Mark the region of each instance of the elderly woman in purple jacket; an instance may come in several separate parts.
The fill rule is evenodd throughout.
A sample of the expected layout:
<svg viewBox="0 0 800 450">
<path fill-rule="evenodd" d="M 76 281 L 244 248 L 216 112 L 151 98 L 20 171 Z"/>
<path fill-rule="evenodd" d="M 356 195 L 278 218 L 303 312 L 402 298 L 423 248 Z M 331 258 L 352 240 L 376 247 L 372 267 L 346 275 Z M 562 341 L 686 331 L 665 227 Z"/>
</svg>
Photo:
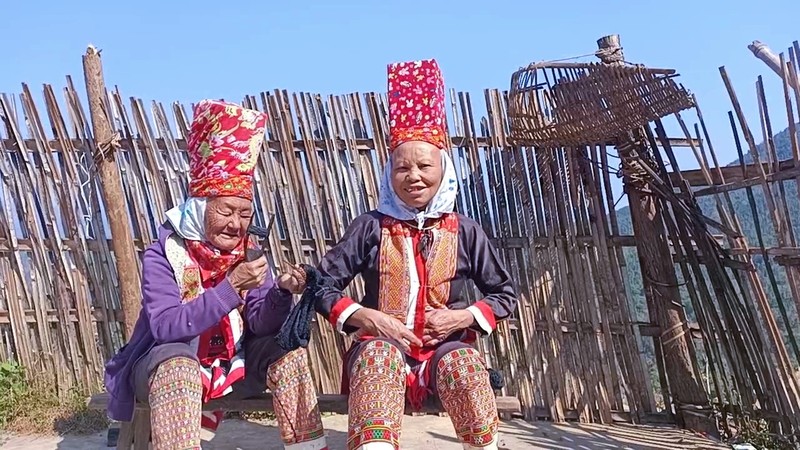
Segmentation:
<svg viewBox="0 0 800 450">
<path fill-rule="evenodd" d="M 131 421 L 136 401 L 150 403 L 154 449 L 200 449 L 200 427 L 215 429 L 222 417 L 221 412 L 202 413 L 202 403 L 233 393 L 246 396 L 268 388 L 273 392 L 275 414 L 286 449 L 319 450 L 327 448 L 305 348 L 284 352 L 274 339 L 290 310 L 292 294 L 303 290 L 303 272 L 295 268 L 273 280 L 264 256 L 249 262 L 245 257 L 249 244 L 247 229 L 252 217 L 252 175 L 263 139 L 266 118 L 262 113 L 226 103 L 204 100 L 196 106 L 188 144 L 191 180 L 187 202 L 167 212 L 167 222 L 159 229 L 159 239 L 144 251 L 142 285 L 143 307 L 130 340 L 106 365 L 105 383 L 110 396 L 108 411 L 112 420 Z"/>
</svg>

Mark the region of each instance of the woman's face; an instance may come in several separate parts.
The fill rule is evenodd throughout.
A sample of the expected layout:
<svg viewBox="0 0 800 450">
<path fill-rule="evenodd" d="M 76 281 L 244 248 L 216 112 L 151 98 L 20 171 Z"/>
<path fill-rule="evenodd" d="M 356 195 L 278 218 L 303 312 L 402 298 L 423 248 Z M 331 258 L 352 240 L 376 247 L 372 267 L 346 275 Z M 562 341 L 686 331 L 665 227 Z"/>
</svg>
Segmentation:
<svg viewBox="0 0 800 450">
<path fill-rule="evenodd" d="M 242 198 L 230 197 L 215 197 L 208 200 L 206 208 L 204 222 L 206 239 L 215 247 L 223 251 L 230 251 L 236 248 L 245 236 L 252 216 L 252 201 Z"/>
<path fill-rule="evenodd" d="M 392 161 L 392 170 L 391 177 L 393 189 L 400 199 L 408 206 L 418 209 L 424 209 L 436 194 L 443 178 L 443 170 L 440 149 L 430 143 L 418 141 L 408 141 L 395 148 L 391 155 Z"/>
</svg>

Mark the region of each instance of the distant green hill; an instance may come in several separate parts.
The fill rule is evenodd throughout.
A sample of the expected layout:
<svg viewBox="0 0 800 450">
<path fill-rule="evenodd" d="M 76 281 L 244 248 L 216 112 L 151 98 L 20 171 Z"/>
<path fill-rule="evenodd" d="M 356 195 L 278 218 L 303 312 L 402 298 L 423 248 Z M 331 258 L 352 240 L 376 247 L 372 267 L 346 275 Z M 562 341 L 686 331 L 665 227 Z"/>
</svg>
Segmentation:
<svg viewBox="0 0 800 450">
<path fill-rule="evenodd" d="M 627 277 L 631 284 L 630 289 L 632 306 L 639 314 L 638 320 L 647 320 L 641 276 L 635 249 L 624 249 L 627 265 Z M 755 219 L 748 201 L 746 191 L 742 189 L 730 193 L 733 208 L 741 226 L 742 231 L 751 247 L 758 247 L 758 242 L 755 226 Z M 763 235 L 764 243 L 767 247 L 777 245 L 776 236 L 763 191 L 759 185 L 752 188 L 757 209 L 757 216 Z M 800 200 L 795 180 L 790 180 L 783 183 L 789 215 L 796 240 L 800 242 Z M 800 322 L 787 284 L 784 270 L 778 265 L 772 264 L 776 275 L 779 292 L 788 310 L 791 326 L 797 334 L 800 329 Z M 761 276 L 764 287 L 768 294 L 778 322 L 785 335 L 784 322 L 780 316 L 776 298 L 768 280 L 763 260 L 760 256 L 755 256 L 754 262 Z M 792 159 L 792 152 L 790 142 L 790 134 L 788 128 L 773 136 L 776 153 L 779 160 Z M 620 232 L 624 235 L 633 235 L 629 206 L 617 210 Z M 718 219 L 714 197 L 704 197 L 697 200 L 700 206 L 706 216 Z M 694 315 L 689 299 L 684 294 L 684 304 L 691 319 Z M 757 146 L 761 161 L 766 161 L 766 151 L 764 143 Z M 752 155 L 748 153 L 744 158 L 746 163 L 753 163 Z M 776 196 L 780 189 L 776 184 L 772 193 Z M 738 159 L 728 165 L 739 165 Z"/>
</svg>

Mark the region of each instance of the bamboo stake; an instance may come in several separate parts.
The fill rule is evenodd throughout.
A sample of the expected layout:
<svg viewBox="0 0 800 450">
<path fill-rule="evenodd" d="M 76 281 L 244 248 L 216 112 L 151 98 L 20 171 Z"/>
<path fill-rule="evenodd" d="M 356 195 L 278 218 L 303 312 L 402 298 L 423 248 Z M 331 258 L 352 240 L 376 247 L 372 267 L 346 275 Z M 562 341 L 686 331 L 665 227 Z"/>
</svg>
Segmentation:
<svg viewBox="0 0 800 450">
<path fill-rule="evenodd" d="M 740 227 L 733 212 L 734 210 L 729 194 L 726 191 L 723 195 L 727 203 L 730 212 L 725 209 L 719 198 L 715 196 L 717 209 L 724 223 L 735 231 L 740 234 Z M 705 178 L 710 181 L 711 177 L 706 157 L 702 149 L 698 149 L 692 144 L 691 146 L 695 154 L 696 159 L 700 164 Z M 752 287 L 757 294 L 765 301 L 763 294 L 763 289 L 757 275 L 751 271 L 748 271 Z M 715 154 L 713 148 L 711 141 L 706 131 L 704 136 L 711 151 L 712 158 L 717 168 L 718 175 L 724 181 L 724 176 L 721 170 Z M 737 248 L 747 248 L 747 243 L 741 235 L 727 238 Z M 707 299 L 708 297 L 704 278 L 698 275 L 697 286 L 701 294 L 701 298 Z M 685 124 L 679 113 L 675 114 L 680 124 L 685 136 L 691 137 Z M 705 131 L 705 124 L 702 119 L 702 115 L 698 106 L 695 107 L 701 124 Z M 689 188 L 682 184 L 681 187 L 685 195 L 690 196 Z M 727 335 L 720 334 L 719 340 L 727 342 Z M 722 332 L 721 325 L 714 323 L 718 333 Z M 752 261 L 749 257 L 745 259 L 746 264 L 752 265 Z M 717 360 L 721 363 L 721 356 L 717 350 Z M 749 391 L 742 394 L 745 398 L 749 398 Z M 668 144 L 664 141 L 665 148 L 669 149 Z M 670 152 L 671 160 L 676 160 Z M 746 291 L 742 293 L 749 299 Z M 744 381 L 740 379 L 740 385 L 743 385 Z M 724 343 L 725 348 L 728 349 L 728 344 Z M 729 354 L 729 358 L 733 359 L 733 356 Z M 677 161 L 673 163 L 677 166 Z M 693 270 L 696 270 L 693 265 Z"/>
<path fill-rule="evenodd" d="M 696 224 L 687 223 L 686 217 L 676 215 L 674 220 L 668 220 L 667 225 L 673 241 L 673 247 L 678 254 L 679 263 L 686 283 L 690 283 L 694 287 L 696 282 L 691 279 L 693 274 L 696 279 L 697 293 L 692 288 L 688 291 L 702 330 L 708 330 L 708 335 L 713 335 L 715 329 L 721 339 L 725 339 L 723 334 L 724 329 L 722 325 L 705 305 L 713 305 L 713 301 L 710 296 L 702 273 L 700 269 L 700 261 L 693 249 L 692 242 L 698 242 L 698 247 L 703 254 L 715 255 L 705 247 L 707 232 L 703 226 L 702 230 L 697 228 Z M 662 123 L 657 119 L 656 124 L 656 133 L 674 171 L 678 171 L 678 163 L 668 142 Z M 716 289 L 722 283 L 718 281 L 720 274 L 708 268 L 708 274 L 712 284 Z M 691 192 L 686 183 L 681 183 L 680 188 L 684 196 L 691 201 Z M 656 159 L 660 167 L 662 175 L 666 174 L 666 167 L 663 161 L 657 155 Z M 717 291 L 717 301 L 721 303 L 726 299 L 725 294 Z M 668 189 L 675 190 L 668 177 L 663 177 Z M 651 145 L 656 145 L 651 132 L 647 130 Z M 693 233 L 689 234 L 688 229 L 692 229 Z M 693 272 L 688 271 L 690 266 Z"/>
<path fill-rule="evenodd" d="M 87 368 L 94 371 L 95 379 L 89 381 L 89 386 L 94 387 L 93 383 L 103 377 L 98 364 L 102 360 L 94 347 L 94 334 L 91 314 L 92 298 L 100 298 L 100 293 L 95 279 L 91 274 L 91 264 L 87 255 L 87 242 L 83 227 L 77 226 L 83 222 L 84 216 L 76 196 L 71 192 L 70 188 L 79 186 L 80 182 L 76 167 L 80 165 L 76 157 L 77 153 L 72 145 L 68 130 L 54 93 L 48 84 L 45 88 L 46 103 L 53 127 L 55 138 L 62 144 L 61 162 L 70 184 L 63 186 L 65 200 L 61 207 L 69 211 L 71 216 L 65 219 L 70 223 L 70 232 L 73 238 L 80 243 L 79 247 L 73 251 L 73 259 L 76 263 L 77 277 L 74 285 L 80 296 L 76 308 L 78 312 L 84 351 L 88 355 Z M 108 349 L 112 348 L 112 340 L 108 326 L 101 326 L 99 331 L 102 341 L 102 347 Z M 102 303 L 99 308 L 106 320 L 110 320 L 108 309 Z M 81 289 L 84 285 L 89 289 Z"/>
<path fill-rule="evenodd" d="M 779 62 L 779 58 L 771 50 L 767 45 L 757 40 L 748 45 L 748 49 L 759 59 L 778 75 L 786 81 L 785 73 L 783 69 L 784 66 L 782 62 Z M 790 86 L 797 92 L 800 92 L 800 84 L 794 83 Z"/>
<path fill-rule="evenodd" d="M 47 140 L 35 105 L 27 85 L 23 84 L 22 106 L 29 123 L 29 131 L 34 137 L 36 145 L 33 155 L 42 169 L 37 171 L 38 179 L 29 179 L 28 183 L 39 186 L 38 192 L 42 193 L 40 213 L 48 215 L 42 224 L 37 226 L 43 229 L 45 237 L 50 237 L 44 241 L 42 256 L 48 259 L 55 270 L 45 274 L 49 290 L 52 288 L 54 304 L 59 320 L 58 332 L 62 337 L 61 342 L 62 350 L 56 356 L 63 356 L 65 369 L 59 379 L 61 394 L 74 387 L 77 380 L 84 379 L 84 385 L 89 385 L 89 377 L 85 370 L 87 365 L 79 363 L 78 336 L 74 325 L 67 315 L 69 310 L 73 305 L 78 309 L 79 321 L 88 319 L 86 309 L 81 306 L 74 288 L 74 281 L 63 243 L 59 222 L 65 225 L 75 221 L 68 217 L 68 201 L 63 192 L 63 183 L 58 165 L 47 148 Z M 50 247 L 44 251 L 44 245 Z M 93 339 L 88 342 L 93 346 Z M 53 207 L 58 203 L 58 208 Z"/>
<path fill-rule="evenodd" d="M 132 237 L 118 169 L 116 163 L 115 147 L 117 146 L 114 133 L 109 122 L 108 112 L 106 108 L 106 94 L 100 55 L 93 46 L 89 46 L 83 60 L 87 92 L 89 100 L 97 155 L 95 159 L 103 188 L 104 203 L 111 228 L 112 242 L 120 284 L 120 289 L 126 337 L 130 339 L 140 308 L 140 287 L 137 260 L 132 244 Z"/>
<path fill-rule="evenodd" d="M 28 285 L 23 278 L 24 274 L 22 259 L 16 232 L 11 225 L 13 224 L 16 216 L 12 208 L 14 187 L 13 169 L 9 158 L 11 154 L 2 142 L 0 142 L 0 175 L 3 181 L 2 197 L 5 208 L 0 209 L 0 235 L 5 235 L 11 249 L 11 256 L 5 255 L 3 259 L 7 263 L 12 275 L 4 278 L 4 289 L 8 289 L 8 297 L 6 297 L 11 329 L 11 335 L 17 348 L 17 355 L 20 363 L 28 367 L 33 367 L 35 348 L 29 332 L 29 327 L 25 319 L 24 308 L 29 302 L 30 294 Z M 0 96 L 0 109 L 8 119 L 13 116 L 6 96 Z"/>
<path fill-rule="evenodd" d="M 73 124 L 74 131 L 78 139 L 82 153 L 79 158 L 80 165 L 86 179 L 79 190 L 84 209 L 84 216 L 89 217 L 90 221 L 87 233 L 95 238 L 99 250 L 88 258 L 89 267 L 102 293 L 102 297 L 98 301 L 112 311 L 120 308 L 120 299 L 116 289 L 119 284 L 119 280 L 114 269 L 113 256 L 109 247 L 109 241 L 104 239 L 107 234 L 102 215 L 101 201 L 98 195 L 98 182 L 96 178 L 92 178 L 92 146 L 90 135 L 90 128 L 71 78 L 67 76 L 67 87 L 64 92 L 68 103 L 68 112 Z M 114 320 L 107 320 L 104 324 L 108 327 L 114 345 L 105 349 L 104 357 L 109 358 L 124 341 L 124 330 L 114 317 Z M 113 312 L 108 319 L 113 318 Z"/>
<path fill-rule="evenodd" d="M 774 374 L 777 365 L 777 369 L 785 374 L 791 374 L 791 369 L 786 353 L 786 349 L 776 324 L 768 302 L 765 299 L 759 306 L 767 329 L 770 334 L 772 347 L 776 359 L 777 364 L 771 364 L 767 366 L 769 371 L 765 377 L 765 380 L 773 384 L 786 382 L 778 375 Z M 729 114 L 732 127 L 734 131 L 734 136 L 737 149 L 740 155 L 743 155 L 741 147 L 732 114 Z M 786 397 L 780 396 L 776 399 L 770 399 L 770 402 L 781 408 L 776 402 L 781 402 Z M 747 186 L 748 197 L 752 197 L 752 189 Z M 792 378 L 789 384 L 795 385 L 796 381 Z M 797 402 L 797 393 L 795 392 L 794 402 Z M 758 218 L 754 216 L 754 221 L 758 222 Z M 743 157 L 739 159 L 743 162 Z M 776 386 L 771 389 L 777 389 Z M 784 404 L 783 408 L 787 407 Z M 765 262 L 767 260 L 765 255 Z"/>
<path fill-rule="evenodd" d="M 713 346 L 709 338 L 703 341 L 707 355 L 713 354 L 714 358 L 708 358 L 708 363 L 710 367 L 719 401 L 719 406 L 725 413 L 728 409 L 728 402 L 738 401 L 732 397 L 728 383 L 718 376 L 719 372 L 727 370 L 722 366 L 724 362 L 720 348 L 720 340 L 726 338 L 726 334 L 719 334 L 720 338 L 713 341 Z M 701 143 L 700 148 L 695 151 L 695 155 L 707 179 L 711 179 L 710 170 L 705 153 L 705 148 L 707 146 L 718 175 L 724 183 L 724 176 L 714 150 L 713 144 L 708 134 L 699 105 L 695 105 L 695 110 L 704 134 L 705 146 L 701 142 L 699 128 L 696 124 L 695 129 L 698 141 Z M 715 197 L 718 211 L 724 222 L 735 230 L 740 233 L 741 228 L 728 191 L 721 194 L 725 201 L 724 206 L 719 198 Z M 755 294 L 763 293 L 760 280 L 755 273 L 748 270 L 747 274 L 751 288 Z M 747 241 L 742 237 L 728 239 L 734 248 L 747 248 Z M 741 281 L 739 286 L 747 302 L 753 303 L 750 296 Z M 686 136 L 690 136 L 680 114 L 675 114 Z M 697 288 L 706 291 L 704 279 L 699 278 Z M 752 264 L 750 257 L 744 259 L 748 264 Z M 744 392 L 743 397 L 750 398 L 749 392 Z M 713 319 L 707 318 L 712 321 L 713 326 L 717 326 Z M 723 427 L 727 427 L 727 421 L 723 421 Z M 724 343 L 724 349 L 729 350 L 728 346 Z M 690 290 L 695 286 L 694 282 Z M 684 186 L 684 191 L 688 190 Z"/>
<path fill-rule="evenodd" d="M 41 208 L 40 189 L 36 182 L 36 161 L 32 160 L 32 156 L 24 145 L 24 140 L 17 119 L 16 112 L 9 107 L 8 99 L 4 97 L 0 100 L 3 109 L 9 118 L 7 122 L 9 132 L 17 143 L 17 147 L 26 149 L 18 153 L 17 168 L 10 174 L 17 192 L 25 200 L 17 203 L 17 214 L 25 232 L 27 232 L 31 245 L 31 251 L 28 259 L 32 262 L 30 274 L 32 284 L 30 292 L 26 292 L 27 304 L 32 305 L 37 319 L 35 324 L 36 334 L 41 351 L 39 355 L 41 359 L 31 365 L 49 373 L 56 373 L 56 366 L 54 362 L 53 340 L 50 335 L 50 328 L 47 323 L 45 312 L 48 308 L 46 289 L 53 284 L 48 282 L 50 273 L 46 259 L 41 229 L 38 223 L 38 215 L 32 210 Z M 21 261 L 17 264 L 21 274 L 25 273 Z"/>
</svg>

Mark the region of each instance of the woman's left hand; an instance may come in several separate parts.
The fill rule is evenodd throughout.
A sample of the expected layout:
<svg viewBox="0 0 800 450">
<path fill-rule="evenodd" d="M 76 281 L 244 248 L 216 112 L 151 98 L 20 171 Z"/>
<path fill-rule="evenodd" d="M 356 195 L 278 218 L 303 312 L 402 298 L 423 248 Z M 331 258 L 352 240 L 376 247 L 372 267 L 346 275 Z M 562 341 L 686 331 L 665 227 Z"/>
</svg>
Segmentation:
<svg viewBox="0 0 800 450">
<path fill-rule="evenodd" d="M 474 322 L 474 317 L 471 312 L 464 310 L 437 309 L 426 312 L 426 321 L 423 333 L 423 345 L 428 346 L 436 346 L 453 333 L 467 328 Z"/>
<path fill-rule="evenodd" d="M 287 270 L 278 277 L 277 282 L 278 287 L 282 289 L 290 292 L 293 294 L 299 294 L 303 292 L 306 286 L 306 277 L 305 270 L 299 266 L 286 264 Z"/>
</svg>

